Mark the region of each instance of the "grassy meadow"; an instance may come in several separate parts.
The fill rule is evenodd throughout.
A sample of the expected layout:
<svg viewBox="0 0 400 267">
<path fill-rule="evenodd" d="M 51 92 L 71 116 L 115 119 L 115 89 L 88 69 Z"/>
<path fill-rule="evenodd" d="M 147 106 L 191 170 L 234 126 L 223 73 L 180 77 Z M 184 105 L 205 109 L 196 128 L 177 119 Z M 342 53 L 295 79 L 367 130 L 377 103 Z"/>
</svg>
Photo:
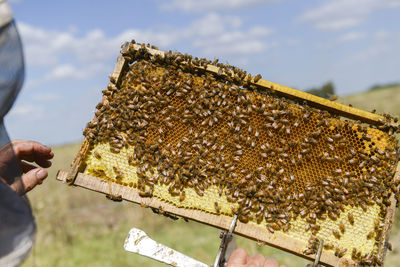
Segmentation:
<svg viewBox="0 0 400 267">
<path fill-rule="evenodd" d="M 67 169 L 79 148 L 79 144 L 72 144 L 52 148 L 55 154 L 52 166 L 49 171 L 49 176 L 45 182 L 29 194 L 33 211 L 36 217 L 38 229 L 34 249 L 22 266 L 33 266 L 151 266 L 166 266 L 157 262 L 135 254 L 127 252 L 123 249 L 124 240 L 130 228 L 135 227 L 142 229 L 152 238 L 192 257 L 208 264 L 213 263 L 219 244 L 219 230 L 195 222 L 175 221 L 152 213 L 151 209 L 145 209 L 135 204 L 124 201 L 115 203 L 106 199 L 104 195 L 76 187 L 71 187 L 56 181 L 55 177 L 58 169 Z M 378 112 L 389 112 L 396 115 L 400 115 L 400 86 L 339 98 L 338 102 L 369 110 L 376 108 Z M 266 246 L 258 247 L 256 242 L 238 237 L 237 242 L 239 247 L 245 247 L 250 254 L 259 253 L 277 259 L 280 263 L 289 266 L 305 266 L 308 261 L 285 252 Z M 386 266 L 397 266 L 400 259 L 400 218 L 399 213 L 391 234 L 391 241 L 395 250 L 387 255 Z"/>
<path fill-rule="evenodd" d="M 351 104 L 355 107 L 369 111 L 376 109 L 378 113 L 382 113 L 387 112 L 394 115 L 400 116 L 400 84 L 397 85 L 376 90 L 368 91 L 364 93 L 340 97 L 336 102 L 344 104 Z"/>
</svg>

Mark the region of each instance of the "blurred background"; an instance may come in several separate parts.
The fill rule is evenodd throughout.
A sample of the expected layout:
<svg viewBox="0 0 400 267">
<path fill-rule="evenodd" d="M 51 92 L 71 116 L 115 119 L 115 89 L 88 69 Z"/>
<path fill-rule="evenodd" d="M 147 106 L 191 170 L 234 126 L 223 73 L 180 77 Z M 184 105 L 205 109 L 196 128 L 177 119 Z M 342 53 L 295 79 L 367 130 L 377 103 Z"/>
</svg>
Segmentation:
<svg viewBox="0 0 400 267">
<path fill-rule="evenodd" d="M 37 243 L 24 266 L 160 266 L 160 264 L 123 251 L 124 238 L 131 227 L 141 228 L 155 239 L 211 265 L 216 254 L 219 242 L 217 230 L 194 222 L 172 221 L 130 203 L 111 203 L 102 195 L 78 188 L 69 188 L 55 181 L 56 170 L 67 168 L 78 150 L 85 124 L 92 119 L 95 106 L 101 99 L 101 92 L 106 86 L 123 42 L 133 40 L 154 44 L 162 50 L 179 51 L 237 66 L 255 75 L 259 73 L 267 80 L 329 98 L 334 94 L 339 96 L 338 102 L 355 106 L 363 109 L 400 115 L 400 0 L 222 0 L 76 1 L 43 1 L 9 0 L 23 42 L 26 62 L 26 77 L 23 89 L 12 109 L 4 121 L 11 138 L 36 140 L 52 146 L 56 155 L 47 182 L 29 194 L 38 224 Z M 252 252 L 274 257 L 287 266 L 305 266 L 307 261 L 267 246 L 259 247 L 255 242 L 239 238 L 238 244 Z M 391 239 L 395 250 L 387 256 L 386 266 L 397 266 L 400 259 L 400 224 L 396 220 Z"/>
</svg>

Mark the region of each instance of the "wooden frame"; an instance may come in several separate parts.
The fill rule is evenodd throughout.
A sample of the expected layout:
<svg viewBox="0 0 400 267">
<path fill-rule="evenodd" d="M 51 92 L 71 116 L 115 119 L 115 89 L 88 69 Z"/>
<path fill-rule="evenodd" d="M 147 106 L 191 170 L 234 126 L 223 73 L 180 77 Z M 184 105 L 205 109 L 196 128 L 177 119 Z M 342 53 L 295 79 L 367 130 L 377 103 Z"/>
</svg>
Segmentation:
<svg viewBox="0 0 400 267">
<path fill-rule="evenodd" d="M 72 185 L 78 186 L 101 193 L 109 194 L 111 185 L 113 194 L 117 195 L 121 195 L 122 199 L 147 206 L 153 208 L 162 210 L 168 213 L 196 221 L 222 229 L 228 229 L 231 223 L 232 217 L 212 214 L 199 210 L 179 208 L 171 204 L 162 201 L 156 198 L 143 198 L 139 196 L 138 190 L 88 175 L 83 174 L 86 167 L 84 163 L 85 156 L 89 149 L 89 143 L 85 138 L 77 155 L 71 164 L 71 168 L 67 171 L 60 170 L 57 174 L 56 179 Z M 348 118 L 375 125 L 381 125 L 384 119 L 383 116 L 375 114 L 337 103 L 300 91 L 261 79 L 255 85 L 271 90 L 272 88 L 279 94 L 286 97 L 299 100 L 305 100 L 310 105 L 328 110 L 334 113 Z M 262 227 L 252 224 L 245 224 L 238 221 L 234 231 L 237 234 L 258 241 L 262 241 L 270 245 L 310 260 L 314 260 L 314 255 L 305 255 L 303 251 L 307 243 L 291 238 L 283 233 L 277 232 L 271 234 Z M 378 256 L 383 262 L 386 253 L 389 236 L 395 213 L 396 203 L 394 196 L 391 197 L 391 205 L 388 209 L 387 215 L 384 219 L 385 227 L 384 231 L 385 235 L 384 241 L 379 245 Z M 122 48 L 111 78 L 118 84 L 120 82 L 123 71 L 128 64 L 122 55 L 132 44 L 136 50 L 142 48 L 141 45 L 125 43 Z M 345 258 L 338 258 L 331 252 L 323 252 L 320 259 L 320 263 L 329 266 L 356 266 L 356 263 Z M 165 52 L 149 48 L 145 48 L 153 55 L 157 55 L 164 56 Z M 219 67 L 208 65 L 203 69 L 218 74 Z M 394 179 L 400 179 L 400 164 L 399 162 Z M 105 95 L 102 100 L 103 104 L 109 104 Z M 115 86 L 111 81 L 108 86 Z"/>
</svg>

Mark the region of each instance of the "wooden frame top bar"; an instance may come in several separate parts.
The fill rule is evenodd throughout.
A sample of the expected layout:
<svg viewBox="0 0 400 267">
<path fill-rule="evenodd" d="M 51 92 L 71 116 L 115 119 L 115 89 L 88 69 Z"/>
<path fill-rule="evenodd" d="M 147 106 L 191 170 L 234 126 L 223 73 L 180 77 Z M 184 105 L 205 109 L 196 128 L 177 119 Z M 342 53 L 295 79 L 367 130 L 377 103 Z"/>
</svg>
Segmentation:
<svg viewBox="0 0 400 267">
<path fill-rule="evenodd" d="M 269 90 L 287 98 L 301 101 L 305 101 L 311 106 L 329 111 L 335 114 L 354 120 L 359 120 L 362 122 L 377 126 L 383 125 L 385 120 L 384 116 L 359 109 L 322 98 L 309 93 L 298 90 L 285 86 L 262 79 L 261 79 L 256 82 L 257 83 L 251 82 L 261 88 Z M 143 45 L 133 44 L 127 42 L 122 45 L 121 55 L 128 50 L 130 46 L 137 50 L 145 48 L 152 55 L 158 55 L 164 58 L 166 52 L 142 46 Z M 220 68 L 214 65 L 209 64 L 205 67 L 193 66 L 199 69 L 204 69 L 209 72 L 216 74 L 218 74 Z M 391 122 L 390 126 L 396 127 L 398 126 Z"/>
</svg>

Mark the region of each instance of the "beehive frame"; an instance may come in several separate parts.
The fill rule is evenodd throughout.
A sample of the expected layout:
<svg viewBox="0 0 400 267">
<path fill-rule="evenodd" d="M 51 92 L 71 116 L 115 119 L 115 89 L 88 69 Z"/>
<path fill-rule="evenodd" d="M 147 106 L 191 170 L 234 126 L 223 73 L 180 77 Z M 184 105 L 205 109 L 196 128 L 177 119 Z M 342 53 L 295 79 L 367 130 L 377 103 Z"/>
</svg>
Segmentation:
<svg viewBox="0 0 400 267">
<path fill-rule="evenodd" d="M 193 210 L 178 208 L 171 204 L 161 201 L 156 198 L 141 198 L 137 190 L 115 183 L 111 183 L 112 193 L 121 195 L 122 199 L 138 203 L 176 215 L 214 226 L 223 229 L 228 229 L 233 217 L 212 214 L 198 210 Z M 382 116 L 339 104 L 334 102 L 283 86 L 260 79 L 256 84 L 261 87 L 275 90 L 279 95 L 290 98 L 306 100 L 309 105 L 324 109 L 348 118 L 375 125 L 382 125 L 383 118 Z M 307 244 L 298 240 L 290 238 L 278 232 L 271 234 L 264 229 L 260 229 L 249 224 L 238 222 L 234 233 L 259 241 L 265 242 L 268 244 L 309 259 L 313 259 L 314 255 L 306 255 L 302 252 Z M 92 190 L 108 194 L 110 191 L 108 182 L 88 175 L 83 173 L 85 167 L 83 160 L 88 151 L 89 147 L 87 140 L 85 140 L 69 171 L 60 171 L 57 176 L 57 179 Z M 384 232 L 386 237 L 379 248 L 378 255 L 383 260 L 387 247 L 387 242 L 394 215 L 395 205 L 394 197 L 392 195 L 391 204 L 385 218 L 385 227 Z M 356 263 L 344 258 L 339 259 L 331 253 L 324 251 L 321 256 L 321 263 L 334 266 L 348 266 Z M 121 54 L 127 49 L 129 44 L 124 44 L 113 73 L 111 76 L 118 84 L 121 79 L 121 74 L 128 64 Z M 214 73 L 218 73 L 218 67 L 211 65 L 207 65 L 206 70 Z M 154 49 L 146 48 L 152 55 L 157 54 L 163 56 L 164 52 Z M 398 179 L 399 174 L 398 169 L 394 179 Z M 107 99 L 103 97 L 103 104 L 107 104 Z M 142 46 L 134 44 L 136 50 Z"/>
</svg>

